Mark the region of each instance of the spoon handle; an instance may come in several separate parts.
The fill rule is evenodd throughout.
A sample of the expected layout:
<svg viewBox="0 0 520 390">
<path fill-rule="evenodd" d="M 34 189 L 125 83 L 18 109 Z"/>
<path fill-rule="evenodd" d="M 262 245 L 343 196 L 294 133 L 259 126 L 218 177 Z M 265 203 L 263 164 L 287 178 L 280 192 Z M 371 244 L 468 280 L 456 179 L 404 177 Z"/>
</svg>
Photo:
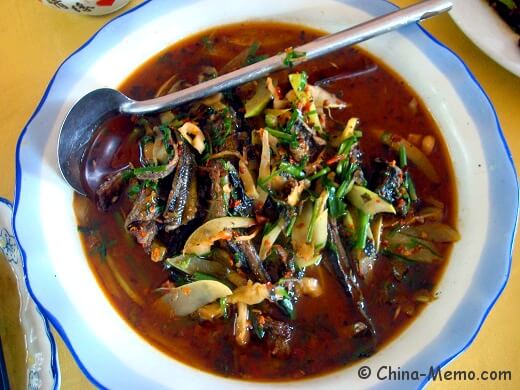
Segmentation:
<svg viewBox="0 0 520 390">
<path fill-rule="evenodd" d="M 266 76 L 275 71 L 287 68 L 293 64 L 299 64 L 327 54 L 342 48 L 362 42 L 374 37 L 399 28 L 440 14 L 450 10 L 452 6 L 452 0 L 427 0 L 403 9 L 395 11 L 333 34 L 324 36 L 294 49 L 292 53 L 304 53 L 304 55 L 291 61 L 288 57 L 288 52 L 281 53 L 267 59 L 239 69 L 216 78 L 168 95 L 144 101 L 130 101 L 123 103 L 120 107 L 120 112 L 124 114 L 134 114 L 141 115 L 170 109 L 181 104 L 196 100 L 259 78 Z"/>
</svg>

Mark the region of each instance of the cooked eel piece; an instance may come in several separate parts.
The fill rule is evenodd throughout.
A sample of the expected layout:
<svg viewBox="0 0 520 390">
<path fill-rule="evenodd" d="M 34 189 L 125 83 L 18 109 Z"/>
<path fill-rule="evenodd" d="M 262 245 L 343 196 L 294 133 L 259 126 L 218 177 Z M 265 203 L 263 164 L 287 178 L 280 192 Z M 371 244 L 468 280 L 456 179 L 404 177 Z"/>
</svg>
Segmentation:
<svg viewBox="0 0 520 390">
<path fill-rule="evenodd" d="M 225 177 L 227 177 L 227 172 L 224 166 L 224 162 L 221 160 L 210 160 L 208 164 L 209 175 L 211 183 L 209 207 L 207 218 L 208 220 L 220 217 L 228 216 L 228 200 L 224 192 L 223 183 Z"/>
<path fill-rule="evenodd" d="M 314 156 L 317 153 L 318 149 L 316 144 L 313 138 L 314 131 L 302 120 L 297 120 L 291 130 L 292 133 L 296 133 L 297 136 L 296 139 L 297 144 L 290 146 L 290 150 L 291 154 L 295 161 L 300 162 L 306 158 L 312 161 Z"/>
<path fill-rule="evenodd" d="M 197 216 L 198 210 L 199 197 L 198 192 L 198 184 L 197 175 L 193 175 L 191 180 L 189 184 L 189 194 L 182 220 L 182 225 L 186 224 Z"/>
<path fill-rule="evenodd" d="M 188 238 L 203 222 L 202 218 L 197 217 L 176 229 L 174 231 L 168 232 L 164 229 L 160 229 L 157 237 L 166 246 L 167 250 L 166 257 L 173 257 L 177 255 L 183 250 L 184 244 Z"/>
<path fill-rule="evenodd" d="M 374 340 L 374 344 L 377 337 L 376 329 L 372 319 L 369 314 L 367 306 L 362 291 L 361 286 L 353 267 L 351 258 L 347 254 L 340 237 L 336 221 L 330 217 L 328 225 L 328 232 L 331 245 L 324 251 L 324 257 L 334 272 L 339 282 L 343 287 L 346 294 L 350 297 L 369 328 Z"/>
<path fill-rule="evenodd" d="M 294 277 L 297 273 L 294 255 L 291 245 L 283 246 L 279 244 L 274 244 L 267 258 L 264 261 L 264 267 L 269 275 L 273 283 L 277 282 L 282 278 L 289 278 Z M 300 273 L 302 273 L 300 269 Z"/>
<path fill-rule="evenodd" d="M 196 166 L 195 158 L 190 148 L 184 141 L 179 142 L 179 160 L 172 183 L 172 188 L 169 194 L 165 209 L 163 215 L 166 231 L 170 231 L 174 230 L 183 224 L 194 218 L 196 213 L 196 202 L 190 201 L 191 196 L 197 200 L 196 187 L 196 183 L 192 185 L 194 181 Z M 188 209 L 188 215 L 184 215 Z"/>
<path fill-rule="evenodd" d="M 371 283 L 373 275 L 374 267 L 377 260 L 377 253 L 373 239 L 367 237 L 365 248 L 363 249 L 356 249 L 352 251 L 352 256 L 355 260 L 356 269 L 357 273 L 364 281 L 366 286 Z"/>
<path fill-rule="evenodd" d="M 137 170 L 136 177 L 141 180 L 157 180 L 162 179 L 170 175 L 177 165 L 179 158 L 178 147 L 175 143 L 172 136 L 171 129 L 164 125 L 153 127 L 154 137 L 151 143 L 153 151 L 147 160 L 143 144 L 140 142 L 140 156 L 141 164 L 146 167 L 158 164 L 164 164 L 168 161 L 161 170 L 157 171 Z"/>
<path fill-rule="evenodd" d="M 291 347 L 290 345 L 293 333 L 293 328 L 288 324 L 284 322 L 275 320 L 266 315 L 265 320 L 264 328 L 266 329 L 267 339 L 267 344 L 271 350 L 271 354 L 277 357 L 288 357 L 291 353 Z"/>
<path fill-rule="evenodd" d="M 211 142 L 213 154 L 226 150 L 238 150 L 238 140 L 236 134 L 240 126 L 240 122 L 236 112 L 232 107 L 227 106 L 224 108 L 213 112 L 209 117 L 203 126 L 203 130 L 208 141 Z"/>
<path fill-rule="evenodd" d="M 358 185 L 364 186 L 366 182 L 362 168 L 363 164 L 363 154 L 361 150 L 358 142 L 353 145 L 349 155 L 349 160 L 351 165 L 355 164 L 356 168 L 352 175 L 353 180 L 354 178 L 354 183 Z"/>
<path fill-rule="evenodd" d="M 323 146 L 327 144 L 327 141 L 319 136 L 316 131 L 315 129 L 310 126 L 300 117 L 297 121 L 298 124 L 301 125 L 302 129 L 307 131 L 310 135 L 312 139 L 313 145 L 317 147 L 319 146 Z"/>
<path fill-rule="evenodd" d="M 294 330 L 292 326 L 282 321 L 275 320 L 268 315 L 262 314 L 261 310 L 252 310 L 251 312 L 253 323 L 257 328 L 255 332 L 260 339 L 266 338 L 267 344 L 273 356 L 284 358 L 290 357 L 291 352 L 291 342 Z"/>
<path fill-rule="evenodd" d="M 227 167 L 230 183 L 232 187 L 231 198 L 232 196 L 233 202 L 231 208 L 232 214 L 237 215 L 244 217 L 248 217 L 252 216 L 253 208 L 253 200 L 246 195 L 244 187 L 236 169 L 231 163 L 227 163 Z"/>
<path fill-rule="evenodd" d="M 375 172 L 374 177 L 374 184 L 375 192 L 384 199 L 391 203 L 393 203 L 402 197 L 401 188 L 403 184 L 403 171 L 395 163 L 391 163 L 375 158 L 374 163 Z"/>
<path fill-rule="evenodd" d="M 287 257 L 287 252 L 280 245 L 276 245 L 277 249 L 273 244 L 273 247 L 269 254 L 264 261 L 264 267 L 266 271 L 274 284 L 280 279 L 285 276 L 287 269 L 285 261 Z"/>
<path fill-rule="evenodd" d="M 116 203 L 119 199 L 127 183 L 127 179 L 128 175 L 132 172 L 132 166 L 130 163 L 130 166 L 111 175 L 98 187 L 95 194 L 96 204 L 99 210 L 107 211 L 110 206 Z"/>
<path fill-rule="evenodd" d="M 229 240 L 228 243 L 229 247 L 235 256 L 237 256 L 239 260 L 245 260 L 247 266 L 253 275 L 255 280 L 261 283 L 271 282 L 271 278 L 265 269 L 256 249 L 250 240 L 246 241 L 241 241 Z"/>
<path fill-rule="evenodd" d="M 159 199 L 156 192 L 149 188 L 142 188 L 137 199 L 134 203 L 132 208 L 125 220 L 125 227 L 128 232 L 133 235 L 139 244 L 143 246 L 144 250 L 149 253 L 152 242 L 158 231 L 158 227 L 156 219 L 160 214 Z"/>
</svg>

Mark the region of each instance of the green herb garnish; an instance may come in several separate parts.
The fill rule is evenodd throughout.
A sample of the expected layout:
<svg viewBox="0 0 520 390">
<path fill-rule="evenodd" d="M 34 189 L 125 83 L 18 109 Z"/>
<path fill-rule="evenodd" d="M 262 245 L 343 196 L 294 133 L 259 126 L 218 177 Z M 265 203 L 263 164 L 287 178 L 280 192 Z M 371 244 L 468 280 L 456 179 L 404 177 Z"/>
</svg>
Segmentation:
<svg viewBox="0 0 520 390">
<path fill-rule="evenodd" d="M 497 0 L 501 3 L 507 7 L 511 10 L 513 10 L 518 7 L 517 6 L 514 1 L 515 0 Z"/>
<path fill-rule="evenodd" d="M 166 167 L 166 165 L 160 165 L 158 166 L 154 166 L 137 168 L 133 169 L 133 174 L 137 176 L 138 175 L 146 173 L 154 173 L 161 172 L 165 171 Z"/>
<path fill-rule="evenodd" d="M 105 260 L 106 258 L 108 249 L 115 245 L 117 241 L 113 240 L 107 241 L 105 238 L 101 237 L 100 242 L 94 249 L 95 254 L 96 253 L 100 255 L 101 260 Z"/>
<path fill-rule="evenodd" d="M 291 48 L 286 51 L 286 55 L 283 61 L 283 64 L 288 67 L 291 68 L 295 65 L 294 64 L 297 60 L 302 58 L 306 56 L 306 53 L 304 52 L 295 51 L 295 50 Z"/>
<path fill-rule="evenodd" d="M 201 39 L 201 41 L 203 45 L 206 50 L 211 51 L 214 49 L 214 43 L 213 39 L 208 36 L 203 36 Z"/>
<path fill-rule="evenodd" d="M 265 55 L 261 55 L 257 56 L 256 53 L 260 47 L 260 43 L 256 41 L 254 42 L 253 42 L 248 51 L 244 66 L 245 65 L 250 65 L 254 63 L 258 62 L 267 58 L 267 56 Z"/>
<path fill-rule="evenodd" d="M 163 140 L 163 145 L 169 157 L 173 156 L 173 146 L 170 141 L 172 139 L 171 130 L 167 125 L 163 124 L 159 127 L 159 128 L 163 135 L 162 142 Z"/>
<path fill-rule="evenodd" d="M 127 195 L 132 198 L 136 196 L 140 193 L 141 189 L 141 185 L 139 184 L 135 184 L 131 186 L 130 186 L 127 192 Z"/>
<path fill-rule="evenodd" d="M 154 138 L 153 137 L 148 135 L 144 135 L 141 139 L 140 141 L 142 145 L 145 145 L 149 143 L 153 143 L 154 142 Z"/>
</svg>

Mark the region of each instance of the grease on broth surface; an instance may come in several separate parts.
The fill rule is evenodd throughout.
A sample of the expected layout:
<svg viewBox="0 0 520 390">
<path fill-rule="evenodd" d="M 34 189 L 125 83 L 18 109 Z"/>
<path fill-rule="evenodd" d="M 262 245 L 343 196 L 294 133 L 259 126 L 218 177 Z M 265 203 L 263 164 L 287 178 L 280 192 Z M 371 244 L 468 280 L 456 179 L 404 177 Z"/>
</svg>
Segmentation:
<svg viewBox="0 0 520 390">
<path fill-rule="evenodd" d="M 154 293 L 170 276 L 161 263 L 151 262 L 150 258 L 125 230 L 124 221 L 131 207 L 130 201 L 124 197 L 106 213 L 99 211 L 92 200 L 74 195 L 74 207 L 83 244 L 91 267 L 111 303 L 139 334 L 172 357 L 197 368 L 222 375 L 254 380 L 288 380 L 330 372 L 373 353 L 402 331 L 420 311 L 426 301 L 431 297 L 449 255 L 451 244 L 441 243 L 436 247 L 444 261 L 429 264 L 398 261 L 382 255 L 378 258 L 371 284 L 362 289 L 377 332 L 377 339 L 366 335 L 356 335 L 356 328 L 363 318 L 336 278 L 324 266 L 308 267 L 305 276 L 317 278 L 324 292 L 318 297 L 301 296 L 295 305 L 295 319 L 285 319 L 293 329 L 290 356 L 284 358 L 274 357 L 264 343 L 252 336 L 248 346 L 239 346 L 235 341 L 233 320 L 202 321 L 188 316 L 171 318 L 153 308 L 158 295 Z M 437 141 L 428 157 L 443 179 L 440 183 L 432 183 L 411 164 L 409 169 L 419 196 L 443 205 L 441 221 L 453 225 L 456 209 L 453 177 L 446 148 L 432 119 L 420 100 L 400 78 L 379 61 L 358 48 L 349 48 L 278 74 L 279 86 L 287 91 L 287 74 L 304 70 L 309 76 L 309 84 L 317 83 L 349 104 L 345 109 L 333 111 L 334 120 L 345 124 L 353 116 L 361 119 L 363 134 L 360 144 L 367 162 L 377 157 L 395 159 L 395 154 L 374 135 L 373 131 L 383 129 L 406 138 L 412 133 L 424 140 L 427 135 Z M 255 56 L 273 54 L 309 41 L 319 36 L 320 32 L 305 27 L 270 23 L 247 23 L 210 30 L 179 42 L 148 61 L 124 82 L 120 89 L 133 98 L 140 100 L 153 97 L 162 84 L 174 73 L 189 83 L 198 83 L 197 76 L 203 67 L 210 66 L 219 69 L 257 40 L 261 45 Z M 122 168 L 129 161 L 139 166 L 139 152 L 135 143 L 122 140 L 111 163 L 111 168 Z M 108 123 L 98 137 L 102 145 L 111 130 L 121 134 L 120 124 Z"/>
</svg>

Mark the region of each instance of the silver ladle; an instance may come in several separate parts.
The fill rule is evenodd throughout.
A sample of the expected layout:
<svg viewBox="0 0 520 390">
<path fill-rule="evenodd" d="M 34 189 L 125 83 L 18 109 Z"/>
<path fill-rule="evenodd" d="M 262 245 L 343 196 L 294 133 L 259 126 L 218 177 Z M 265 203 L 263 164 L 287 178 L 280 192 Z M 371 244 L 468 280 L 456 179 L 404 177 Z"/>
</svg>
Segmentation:
<svg viewBox="0 0 520 390">
<path fill-rule="evenodd" d="M 209 96 L 221 91 L 264 77 L 275 71 L 288 68 L 287 53 L 281 53 L 269 58 L 183 90 L 165 96 L 143 101 L 136 101 L 113 89 L 105 88 L 94 90 L 83 97 L 73 106 L 65 119 L 60 132 L 58 144 L 58 162 L 62 175 L 74 190 L 83 195 L 87 193 L 81 182 L 81 161 L 94 133 L 101 121 L 115 114 L 140 115 L 161 112 L 182 104 Z M 324 36 L 294 49 L 294 52 L 305 53 L 303 57 L 293 60 L 296 65 L 325 55 L 342 48 L 356 44 L 407 25 L 444 13 L 452 8 L 452 0 L 427 0 L 408 7 L 376 18 L 336 33 Z"/>
</svg>

